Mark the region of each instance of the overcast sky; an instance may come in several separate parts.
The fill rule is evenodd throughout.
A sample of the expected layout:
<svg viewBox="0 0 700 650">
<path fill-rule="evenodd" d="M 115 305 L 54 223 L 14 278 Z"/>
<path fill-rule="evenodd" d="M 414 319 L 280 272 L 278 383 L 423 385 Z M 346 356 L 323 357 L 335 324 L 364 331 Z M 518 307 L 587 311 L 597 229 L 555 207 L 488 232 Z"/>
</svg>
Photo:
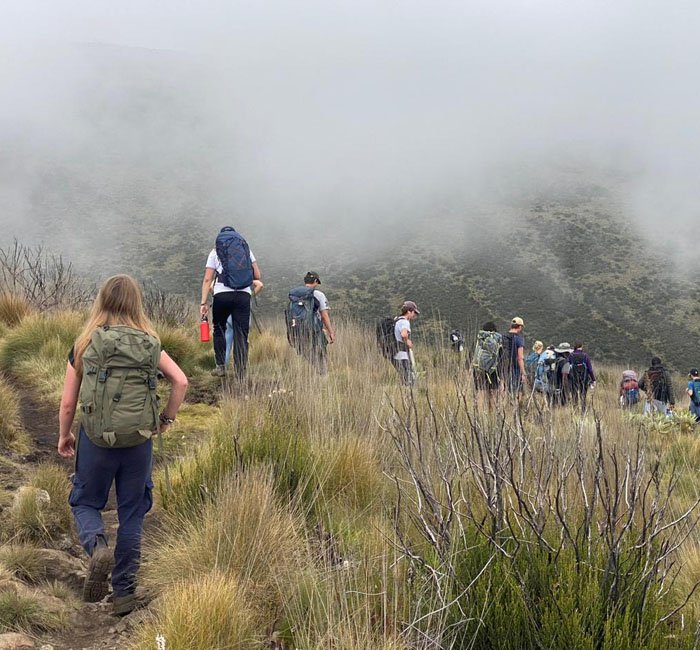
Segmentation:
<svg viewBox="0 0 700 650">
<path fill-rule="evenodd" d="M 231 208 L 275 224 L 294 219 L 303 224 L 371 224 L 373 220 L 427 217 L 441 205 L 453 209 L 484 201 L 495 176 L 514 185 L 566 161 L 600 178 L 620 172 L 620 191 L 631 218 L 655 238 L 689 247 L 685 229 L 700 220 L 697 180 L 700 169 L 700 93 L 697 82 L 700 53 L 700 2 L 564 0 L 426 2 L 352 1 L 224 2 L 5 0 L 0 23 L 0 147 L 0 221 L 6 234 L 16 232 L 17 215 L 37 208 L 37 173 L 53 165 L 69 169 L 82 156 L 94 156 L 97 149 L 110 151 L 110 179 L 117 165 L 155 169 L 148 189 L 158 197 L 158 179 L 167 176 L 174 161 L 189 173 L 178 177 L 179 196 L 168 187 L 169 202 L 187 204 L 189 188 L 217 198 L 211 210 Z M 137 50 L 130 61 L 120 56 L 119 78 L 111 78 L 101 49 L 95 58 L 95 44 L 160 51 L 151 55 Z M 160 71 L 164 80 L 155 96 L 147 91 Z M 154 113 L 147 101 L 162 101 L 162 108 L 143 120 L 143 111 Z"/>
</svg>

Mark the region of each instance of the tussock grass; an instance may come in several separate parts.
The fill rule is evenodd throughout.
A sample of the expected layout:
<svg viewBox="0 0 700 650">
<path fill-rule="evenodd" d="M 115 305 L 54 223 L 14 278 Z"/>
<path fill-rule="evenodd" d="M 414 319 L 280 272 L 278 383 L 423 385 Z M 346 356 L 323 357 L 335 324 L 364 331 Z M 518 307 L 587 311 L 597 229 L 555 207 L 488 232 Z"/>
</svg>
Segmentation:
<svg viewBox="0 0 700 650">
<path fill-rule="evenodd" d="M 200 521 L 179 520 L 174 525 L 179 531 L 177 536 L 162 540 L 143 568 L 149 583 L 161 588 L 174 584 L 189 576 L 205 575 L 215 570 L 236 576 L 242 583 L 250 582 L 255 585 L 261 603 L 268 599 L 275 577 L 294 561 L 304 540 L 300 537 L 303 526 L 299 519 L 279 502 L 269 468 L 252 468 L 246 472 L 230 479 L 220 490 L 216 499 L 207 503 L 202 510 Z"/>
<path fill-rule="evenodd" d="M 10 574 L 20 580 L 27 582 L 37 582 L 42 578 L 45 572 L 45 568 L 41 554 L 38 548 L 27 544 L 5 544 L 0 549 L 0 565 Z"/>
<path fill-rule="evenodd" d="M 45 314 L 34 314 L 25 318 L 21 325 L 8 333 L 0 347 L 0 364 L 4 370 L 34 389 L 37 400 L 45 401 L 57 407 L 60 399 L 68 354 L 83 324 L 84 316 L 74 312 L 52 312 Z"/>
<path fill-rule="evenodd" d="M 31 633 L 41 633 L 58 631 L 66 627 L 69 621 L 68 611 L 55 599 L 50 599 L 41 595 L 37 592 L 21 593 L 12 589 L 8 589 L 0 592 L 0 632 L 25 631 Z"/>
<path fill-rule="evenodd" d="M 246 586 L 230 574 L 219 571 L 200 576 L 191 581 L 175 584 L 165 592 L 159 601 L 155 615 L 137 631 L 133 640 L 128 646 L 132 650 L 150 650 L 155 647 L 156 635 L 165 638 L 166 647 L 172 650 L 249 650 L 268 648 L 269 644 L 265 642 L 260 619 Z"/>
<path fill-rule="evenodd" d="M 68 500 L 71 487 L 70 483 L 63 468 L 52 463 L 42 463 L 34 468 L 29 479 L 29 486 L 36 489 L 46 491 L 50 499 L 46 515 L 47 526 L 52 535 L 70 531 L 72 522 L 72 515 Z"/>
<path fill-rule="evenodd" d="M 48 463 L 37 466 L 30 476 L 29 483 L 15 493 L 6 523 L 6 532 L 19 541 L 42 542 L 50 541 L 69 531 L 72 519 L 68 499 L 70 485 L 63 468 Z"/>
<path fill-rule="evenodd" d="M 9 384 L 5 379 L 0 376 L 0 448 L 20 451 L 25 450 L 28 446 L 28 438 L 22 428 L 21 422 L 19 398 L 18 394 Z"/>
<path fill-rule="evenodd" d="M 192 327 L 192 332 L 182 327 L 177 327 L 161 323 L 156 323 L 156 329 L 161 342 L 161 348 L 168 353 L 187 375 L 193 374 L 202 363 L 206 367 L 207 352 L 200 345 L 196 336 L 196 330 Z"/>
<path fill-rule="evenodd" d="M 31 306 L 26 299 L 16 294 L 6 291 L 0 291 L 0 322 L 11 327 L 17 326 L 26 316 L 32 312 Z"/>
</svg>

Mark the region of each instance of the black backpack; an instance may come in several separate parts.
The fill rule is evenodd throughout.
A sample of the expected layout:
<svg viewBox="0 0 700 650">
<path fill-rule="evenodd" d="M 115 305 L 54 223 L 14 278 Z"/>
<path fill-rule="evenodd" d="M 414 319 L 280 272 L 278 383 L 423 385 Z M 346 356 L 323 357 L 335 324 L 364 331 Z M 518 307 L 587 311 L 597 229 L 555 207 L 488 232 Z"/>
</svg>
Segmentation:
<svg viewBox="0 0 700 650">
<path fill-rule="evenodd" d="M 246 289 L 252 285 L 254 277 L 249 246 L 244 238 L 232 228 L 227 226 L 222 228 L 216 239 L 215 247 L 217 256 L 222 266 L 222 271 L 218 276 L 218 280 L 228 288 L 236 290 Z"/>
<path fill-rule="evenodd" d="M 393 360 L 395 356 L 399 351 L 400 347 L 398 342 L 395 337 L 395 325 L 398 318 L 385 317 L 378 321 L 376 327 L 376 341 L 378 349 L 385 358 L 389 360 Z"/>
<path fill-rule="evenodd" d="M 569 362 L 571 365 L 571 379 L 574 387 L 582 387 L 587 386 L 590 381 L 590 378 L 586 361 L 586 357 L 584 353 L 579 351 L 569 354 Z"/>
</svg>

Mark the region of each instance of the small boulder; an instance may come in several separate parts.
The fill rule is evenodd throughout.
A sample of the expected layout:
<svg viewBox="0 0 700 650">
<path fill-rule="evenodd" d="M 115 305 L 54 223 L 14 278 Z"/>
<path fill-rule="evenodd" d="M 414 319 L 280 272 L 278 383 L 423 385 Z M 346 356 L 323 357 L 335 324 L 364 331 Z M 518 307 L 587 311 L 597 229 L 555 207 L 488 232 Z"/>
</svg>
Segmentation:
<svg viewBox="0 0 700 650">
<path fill-rule="evenodd" d="M 0 650 L 32 650 L 36 647 L 34 641 L 29 637 L 23 634 L 17 633 L 5 633 L 0 635 Z"/>
</svg>

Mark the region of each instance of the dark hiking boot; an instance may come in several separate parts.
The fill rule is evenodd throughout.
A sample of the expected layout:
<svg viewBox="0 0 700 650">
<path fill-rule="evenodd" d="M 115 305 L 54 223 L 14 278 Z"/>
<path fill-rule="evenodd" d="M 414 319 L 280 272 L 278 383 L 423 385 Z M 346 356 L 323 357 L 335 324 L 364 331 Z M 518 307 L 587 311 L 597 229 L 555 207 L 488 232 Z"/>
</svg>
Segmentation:
<svg viewBox="0 0 700 650">
<path fill-rule="evenodd" d="M 116 616 L 124 616 L 129 614 L 136 609 L 142 606 L 143 604 L 134 593 L 133 593 L 122 596 L 114 596 L 112 600 L 113 614 Z"/>
<path fill-rule="evenodd" d="M 105 541 L 102 537 L 98 537 L 94 550 L 89 562 L 87 575 L 85 581 L 83 591 L 83 600 L 87 602 L 99 602 L 106 596 L 109 590 L 108 578 L 114 561 L 112 551 L 107 545 Z"/>
<path fill-rule="evenodd" d="M 211 375 L 215 377 L 225 377 L 226 375 L 226 370 L 225 366 L 221 365 L 218 365 L 211 371 Z"/>
</svg>

